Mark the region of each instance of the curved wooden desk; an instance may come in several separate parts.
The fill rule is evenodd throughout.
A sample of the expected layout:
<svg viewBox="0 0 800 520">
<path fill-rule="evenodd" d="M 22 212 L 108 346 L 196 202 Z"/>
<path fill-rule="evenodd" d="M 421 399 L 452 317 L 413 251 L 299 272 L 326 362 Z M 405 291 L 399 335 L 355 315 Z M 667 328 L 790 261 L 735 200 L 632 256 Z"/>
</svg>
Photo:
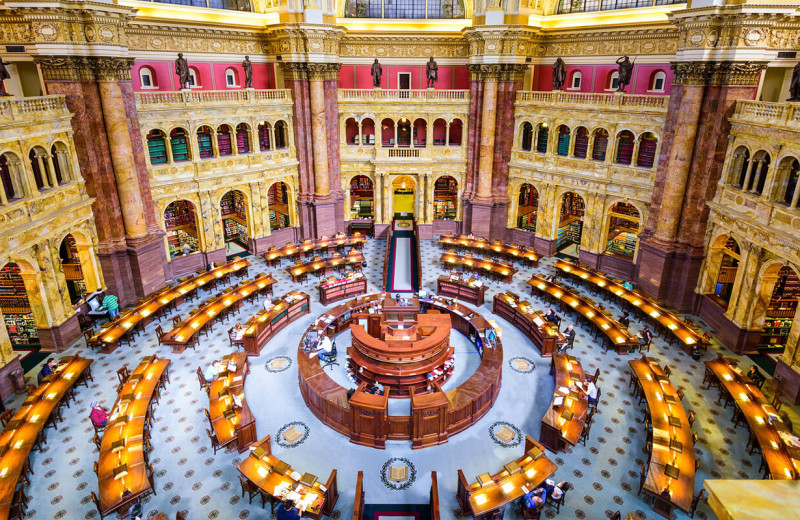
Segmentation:
<svg viewBox="0 0 800 520">
<path fill-rule="evenodd" d="M 468 235 L 454 235 L 447 233 L 439 238 L 438 244 L 443 247 L 461 247 L 469 249 L 479 253 L 483 253 L 502 257 L 509 260 L 521 260 L 527 265 L 534 267 L 538 267 L 538 256 L 533 248 L 516 245 L 505 244 L 497 240 L 491 241 L 484 238 L 472 237 Z"/>
<path fill-rule="evenodd" d="M 211 425 L 218 442 L 224 446 L 234 442 L 239 453 L 246 451 L 248 447 L 257 441 L 256 423 L 247 403 L 244 392 L 244 386 L 246 378 L 249 373 L 249 366 L 247 354 L 242 351 L 224 356 L 220 363 L 221 373 L 209 384 L 209 414 L 211 418 Z M 241 403 L 240 409 L 234 406 L 232 395 L 237 396 Z M 230 370 L 230 361 L 236 364 L 235 370 Z"/>
<path fill-rule="evenodd" d="M 608 344 L 619 353 L 628 353 L 631 347 L 640 345 L 638 339 L 622 326 L 608 314 L 604 314 L 598 307 L 583 296 L 577 295 L 562 285 L 548 281 L 534 274 L 527 283 L 531 288 L 531 295 L 535 289 L 562 303 L 564 309 L 570 308 L 574 310 L 592 324 L 596 330 L 602 332 L 608 340 Z"/>
<path fill-rule="evenodd" d="M 324 250 L 328 251 L 339 247 L 354 246 L 360 246 L 366 242 L 367 238 L 356 232 L 354 235 L 338 236 L 331 238 L 308 239 L 300 243 L 292 243 L 279 247 L 270 247 L 269 250 L 262 255 L 267 261 L 268 265 L 273 266 L 283 258 L 301 254 L 307 254 L 317 251 Z"/>
<path fill-rule="evenodd" d="M 293 282 L 298 283 L 307 273 L 314 273 L 322 271 L 324 274 L 328 274 L 333 268 L 345 266 L 353 266 L 357 269 L 365 262 L 365 258 L 362 252 L 352 252 L 346 255 L 335 254 L 330 257 L 313 260 L 288 267 L 285 269 L 292 277 Z"/>
<path fill-rule="evenodd" d="M 556 352 L 558 345 L 566 344 L 566 339 L 557 327 L 547 322 L 541 311 L 534 311 L 529 302 L 523 301 L 514 293 L 508 291 L 503 294 L 496 294 L 493 298 L 493 312 L 506 319 L 529 338 L 539 350 L 542 357 L 550 357 Z"/>
<path fill-rule="evenodd" d="M 32 395 L 28 396 L 0 433 L 0 497 L 0 518 L 8 518 L 14 497 L 15 488 L 24 469 L 24 464 L 33 448 L 40 433 L 45 427 L 52 413 L 67 396 L 69 391 L 89 373 L 93 360 L 76 356 L 72 356 L 66 363 L 58 367 L 56 373 L 45 378 Z"/>
<path fill-rule="evenodd" d="M 735 406 L 740 410 L 748 423 L 749 428 L 759 444 L 770 471 L 770 476 L 773 480 L 800 479 L 800 449 L 792 443 L 798 438 L 792 434 L 787 426 L 756 385 L 752 384 L 740 370 L 721 358 L 705 362 L 707 370 L 711 371 L 731 397 Z"/>
<path fill-rule="evenodd" d="M 511 265 L 489 260 L 483 258 L 456 254 L 452 252 L 444 252 L 440 258 L 440 262 L 450 269 L 455 267 L 462 266 L 470 270 L 478 270 L 482 271 L 486 274 L 497 278 L 504 282 L 511 283 L 513 276 L 519 271 Z"/>
<path fill-rule="evenodd" d="M 262 310 L 248 320 L 245 326 L 245 332 L 242 338 L 245 352 L 251 356 L 258 356 L 265 345 L 279 332 L 292 322 L 310 312 L 310 297 L 305 293 L 291 290 L 289 293 L 273 300 L 273 307 L 270 311 Z"/>
<path fill-rule="evenodd" d="M 488 288 L 486 284 L 476 278 L 458 273 L 452 273 L 449 275 L 442 275 L 437 278 L 437 293 L 441 296 L 456 298 L 478 307 L 483 306 L 485 299 L 485 294 Z"/>
<path fill-rule="evenodd" d="M 641 387 L 645 397 L 653 425 L 652 453 L 644 487 L 655 499 L 654 510 L 667 518 L 671 518 L 673 507 L 677 507 L 685 512 L 689 512 L 694 493 L 695 459 L 694 445 L 691 428 L 685 411 L 675 389 L 655 360 L 644 357 L 628 362 Z M 675 470 L 679 473 L 671 475 L 667 472 Z M 669 495 L 662 494 L 663 490 L 669 490 Z"/>
<path fill-rule="evenodd" d="M 153 356 L 147 356 L 137 367 L 124 384 L 112 410 L 102 438 L 98 462 L 98 483 L 100 507 L 104 515 L 131 505 L 142 495 L 150 491 L 151 487 L 144 458 L 144 431 L 148 427 L 147 412 L 156 388 L 167 375 L 170 359 L 157 359 Z M 122 476 L 115 476 L 116 472 Z"/>
<path fill-rule="evenodd" d="M 338 432 L 350 437 L 351 441 L 376 447 L 383 447 L 386 440 L 411 440 L 414 448 L 446 442 L 448 436 L 459 433 L 481 419 L 493 405 L 501 387 L 503 354 L 501 341 L 497 340 L 493 348 L 483 348 L 482 331 L 491 326 L 488 321 L 465 306 L 458 303 L 451 305 L 445 299 L 434 297 L 419 300 L 424 309 L 434 309 L 450 314 L 453 328 L 471 339 L 482 357 L 480 366 L 468 380 L 449 392 L 442 392 L 438 389 L 422 395 L 412 394 L 412 416 L 390 416 L 386 413 L 384 396 L 376 396 L 359 391 L 354 394 L 355 401 L 347 399 L 347 389 L 334 382 L 323 370 L 316 356 L 310 358 L 303 348 L 304 337 L 298 349 L 298 365 L 300 390 L 309 409 L 323 422 Z M 349 326 L 357 312 L 367 312 L 370 307 L 379 311 L 383 300 L 382 295 L 375 294 L 351 300 L 329 310 L 308 329 L 333 336 Z M 369 417 L 378 417 L 370 424 L 371 432 L 361 431 L 364 408 L 350 406 L 362 400 L 383 412 Z M 418 416 L 416 428 L 413 423 Z M 481 347 L 476 345 L 481 338 Z"/>
<path fill-rule="evenodd" d="M 585 375 L 581 365 L 575 357 L 562 354 L 555 354 L 551 361 L 551 374 L 554 378 L 555 384 L 554 396 L 548 409 L 542 419 L 540 438 L 542 445 L 555 452 L 567 450 L 568 446 L 574 446 L 578 441 L 583 430 L 588 408 L 588 400 L 585 393 L 575 390 L 575 386 L 581 383 Z M 556 406 L 556 399 L 563 403 Z"/>
</svg>

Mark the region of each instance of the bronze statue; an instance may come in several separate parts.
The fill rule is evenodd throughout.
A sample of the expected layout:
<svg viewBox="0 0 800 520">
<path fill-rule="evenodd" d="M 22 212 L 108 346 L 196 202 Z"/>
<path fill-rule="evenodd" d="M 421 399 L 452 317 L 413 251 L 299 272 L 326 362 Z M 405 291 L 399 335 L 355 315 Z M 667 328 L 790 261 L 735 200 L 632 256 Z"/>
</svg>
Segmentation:
<svg viewBox="0 0 800 520">
<path fill-rule="evenodd" d="M 251 60 L 250 62 L 249 56 L 245 56 L 244 62 L 242 64 L 245 76 L 245 88 L 253 88 L 253 73 L 252 75 L 253 70 Z"/>
<path fill-rule="evenodd" d="M 789 93 L 790 91 L 790 98 L 786 101 L 800 102 L 800 62 L 797 63 L 793 69 L 793 72 L 790 84 Z"/>
<path fill-rule="evenodd" d="M 429 61 L 426 65 L 427 88 L 433 88 L 438 81 L 438 65 L 432 56 Z"/>
<path fill-rule="evenodd" d="M 617 92 L 625 92 L 625 87 L 630 84 L 632 73 L 633 63 L 630 61 L 628 56 L 624 56 L 617 59 L 616 62 L 619 66 L 618 73 L 618 83 Z"/>
<path fill-rule="evenodd" d="M 10 79 L 10 74 L 5 66 L 11 64 L 7 62 L 3 62 L 0 57 L 0 96 L 9 96 L 13 95 L 6 91 L 4 83 L 5 79 Z"/>
<path fill-rule="evenodd" d="M 553 90 L 562 90 L 565 82 L 567 73 L 565 63 L 559 56 L 553 66 Z"/>
<path fill-rule="evenodd" d="M 373 85 L 376 89 L 381 87 L 382 67 L 379 62 L 377 57 L 371 67 L 371 74 L 373 78 Z"/>
<path fill-rule="evenodd" d="M 181 90 L 189 88 L 189 80 L 190 76 L 188 63 L 186 59 L 184 58 L 182 53 L 178 53 L 178 57 L 175 61 L 175 73 L 178 75 L 179 79 L 180 88 Z"/>
</svg>

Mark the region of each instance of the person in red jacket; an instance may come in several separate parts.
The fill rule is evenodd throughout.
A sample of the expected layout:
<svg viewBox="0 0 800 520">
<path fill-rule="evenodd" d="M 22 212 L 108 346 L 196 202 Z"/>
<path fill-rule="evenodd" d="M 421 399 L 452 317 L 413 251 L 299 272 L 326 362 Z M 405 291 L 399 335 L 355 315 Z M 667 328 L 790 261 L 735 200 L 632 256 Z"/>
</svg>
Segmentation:
<svg viewBox="0 0 800 520">
<path fill-rule="evenodd" d="M 97 402 L 92 402 L 91 407 L 90 418 L 93 424 L 98 427 L 105 426 L 108 420 L 109 415 L 107 411 L 102 408 Z"/>
</svg>

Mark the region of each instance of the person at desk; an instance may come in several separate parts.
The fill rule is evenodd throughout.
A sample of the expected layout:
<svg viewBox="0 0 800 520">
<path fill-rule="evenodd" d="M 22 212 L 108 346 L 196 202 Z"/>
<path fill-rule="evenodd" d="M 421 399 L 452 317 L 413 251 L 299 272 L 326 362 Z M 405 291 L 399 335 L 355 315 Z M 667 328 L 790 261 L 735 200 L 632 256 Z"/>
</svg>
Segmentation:
<svg viewBox="0 0 800 520">
<path fill-rule="evenodd" d="M 547 495 L 547 492 L 542 486 L 529 492 L 523 496 L 523 505 L 526 509 L 536 511 L 541 511 L 545 504 Z"/>
<path fill-rule="evenodd" d="M 241 341 L 244 335 L 245 330 L 241 323 L 237 323 L 234 327 L 231 332 L 231 339 L 234 341 Z"/>
<path fill-rule="evenodd" d="M 332 354 L 332 350 L 333 346 L 331 339 L 327 335 L 323 335 L 317 346 L 318 357 L 324 362 L 327 362 Z"/>
<path fill-rule="evenodd" d="M 279 507 L 277 514 L 277 520 L 299 520 L 301 517 L 299 510 L 295 507 L 292 502 L 287 500 L 283 503 L 283 507 Z"/>
<path fill-rule="evenodd" d="M 268 312 L 272 310 L 273 306 L 272 299 L 270 295 L 267 295 L 263 305 L 264 306 L 264 310 Z"/>
<path fill-rule="evenodd" d="M 749 379 L 758 386 L 765 378 L 755 365 L 751 365 L 750 369 L 746 374 Z"/>
<path fill-rule="evenodd" d="M 107 311 L 111 320 L 112 320 L 119 315 L 119 303 L 118 299 L 115 295 L 111 294 L 107 294 L 103 299 L 101 307 Z"/>
<path fill-rule="evenodd" d="M 109 414 L 104 408 L 100 406 L 98 402 L 93 402 L 90 406 L 91 408 L 90 419 L 94 426 L 98 427 L 102 427 L 106 426 L 108 420 Z"/>
<path fill-rule="evenodd" d="M 563 332 L 565 336 L 567 341 L 563 347 L 563 352 L 573 348 L 576 335 L 576 333 L 574 329 L 574 325 L 569 325 Z"/>
<path fill-rule="evenodd" d="M 540 487 L 546 490 L 547 496 L 551 496 L 554 500 L 559 500 L 563 495 L 565 490 L 569 484 L 563 480 L 557 484 L 551 479 L 547 479 Z"/>
<path fill-rule="evenodd" d="M 192 249 L 188 242 L 185 242 L 183 246 L 183 254 L 184 256 L 188 256 L 192 251 Z"/>
<path fill-rule="evenodd" d="M 622 284 L 622 286 L 628 290 L 633 290 L 633 284 L 629 281 L 624 281 Z"/>
<path fill-rule="evenodd" d="M 210 262 L 205 270 L 210 271 L 217 267 L 216 266 L 214 262 Z"/>
<path fill-rule="evenodd" d="M 643 330 L 636 336 L 639 341 L 640 345 L 640 350 L 650 345 L 653 337 L 651 332 L 648 326 L 645 326 Z"/>
<path fill-rule="evenodd" d="M 204 379 L 209 383 L 213 381 L 217 377 L 219 370 L 219 361 L 215 360 L 212 364 L 207 367 L 203 374 Z"/>
<path fill-rule="evenodd" d="M 589 402 L 593 403 L 597 402 L 598 394 L 598 390 L 595 384 L 592 379 L 587 377 L 584 382 L 581 388 L 586 396 Z"/>
<path fill-rule="evenodd" d="M 55 373 L 56 368 L 58 364 L 56 360 L 52 358 L 49 358 L 38 374 L 37 379 L 37 384 L 41 384 L 44 378 Z"/>
<path fill-rule="evenodd" d="M 556 313 L 554 312 L 552 308 L 550 308 L 545 315 L 545 320 L 551 323 L 553 323 L 557 324 L 560 320 Z"/>
<path fill-rule="evenodd" d="M 630 326 L 630 321 L 629 313 L 624 311 L 622 316 L 618 321 L 620 324 L 625 326 L 626 328 Z"/>
</svg>

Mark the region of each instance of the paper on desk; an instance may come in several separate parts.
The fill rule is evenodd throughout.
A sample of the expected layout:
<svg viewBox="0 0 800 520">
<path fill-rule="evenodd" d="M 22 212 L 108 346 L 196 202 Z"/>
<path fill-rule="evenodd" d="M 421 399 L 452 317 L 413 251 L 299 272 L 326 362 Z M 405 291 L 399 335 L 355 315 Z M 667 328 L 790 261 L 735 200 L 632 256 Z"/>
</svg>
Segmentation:
<svg viewBox="0 0 800 520">
<path fill-rule="evenodd" d="M 242 380 L 242 376 L 236 376 L 233 378 L 233 382 L 237 382 Z"/>
</svg>

